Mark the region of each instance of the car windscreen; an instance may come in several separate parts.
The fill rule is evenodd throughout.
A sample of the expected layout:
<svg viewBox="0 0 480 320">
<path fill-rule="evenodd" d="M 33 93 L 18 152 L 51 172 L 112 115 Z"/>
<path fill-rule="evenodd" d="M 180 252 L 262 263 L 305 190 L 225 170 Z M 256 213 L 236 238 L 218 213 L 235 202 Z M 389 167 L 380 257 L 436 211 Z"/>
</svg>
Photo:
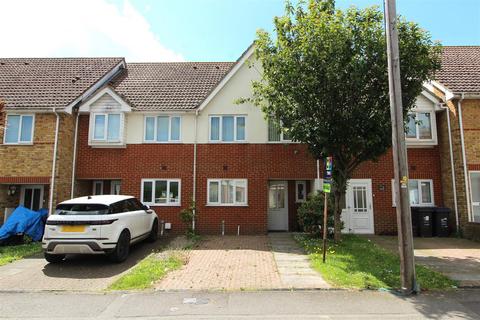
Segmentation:
<svg viewBox="0 0 480 320">
<path fill-rule="evenodd" d="M 88 204 L 59 204 L 56 208 L 55 214 L 62 215 L 102 215 L 109 214 L 109 206 L 102 204 Z"/>
</svg>

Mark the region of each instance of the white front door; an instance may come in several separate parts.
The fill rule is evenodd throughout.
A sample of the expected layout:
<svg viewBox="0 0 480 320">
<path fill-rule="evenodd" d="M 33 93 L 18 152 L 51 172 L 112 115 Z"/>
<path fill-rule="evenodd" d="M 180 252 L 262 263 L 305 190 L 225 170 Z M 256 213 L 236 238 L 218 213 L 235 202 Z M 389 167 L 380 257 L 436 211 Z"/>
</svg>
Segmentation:
<svg viewBox="0 0 480 320">
<path fill-rule="evenodd" d="M 21 200 L 20 204 L 27 208 L 32 210 L 37 211 L 43 207 L 43 185 L 23 185 L 21 188 Z"/>
<path fill-rule="evenodd" d="M 372 197 L 372 185 L 370 179 L 350 179 L 348 185 L 346 196 L 346 207 L 342 213 L 342 219 L 344 222 L 344 232 L 348 233 L 369 234 L 373 234 L 374 232 L 373 210 Z"/>
<path fill-rule="evenodd" d="M 287 181 L 270 181 L 269 183 L 268 200 L 269 204 L 268 213 L 268 230 L 275 231 L 288 231 L 288 186 Z"/>
</svg>

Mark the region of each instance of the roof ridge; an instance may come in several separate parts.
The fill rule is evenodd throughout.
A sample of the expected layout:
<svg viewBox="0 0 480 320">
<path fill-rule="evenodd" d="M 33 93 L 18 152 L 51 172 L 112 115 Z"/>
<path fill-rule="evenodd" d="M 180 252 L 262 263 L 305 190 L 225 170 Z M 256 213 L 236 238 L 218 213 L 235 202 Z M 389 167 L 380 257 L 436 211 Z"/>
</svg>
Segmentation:
<svg viewBox="0 0 480 320">
<path fill-rule="evenodd" d="M 171 62 L 164 62 L 158 61 L 160 62 L 126 62 L 126 63 L 131 65 L 134 64 L 228 64 L 235 63 L 235 61 L 191 61 Z"/>
</svg>

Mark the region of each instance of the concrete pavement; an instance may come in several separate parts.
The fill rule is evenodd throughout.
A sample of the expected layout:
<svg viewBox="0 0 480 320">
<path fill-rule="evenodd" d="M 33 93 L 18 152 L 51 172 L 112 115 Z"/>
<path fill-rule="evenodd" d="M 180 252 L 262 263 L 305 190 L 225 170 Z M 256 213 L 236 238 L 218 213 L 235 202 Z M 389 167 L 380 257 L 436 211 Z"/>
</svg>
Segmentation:
<svg viewBox="0 0 480 320">
<path fill-rule="evenodd" d="M 95 294 L 91 293 L 15 292 L 0 292 L 0 319 L 69 319 L 73 318 L 84 319 L 216 319 L 480 319 L 480 291 L 472 289 L 445 293 L 428 293 L 408 298 L 402 297 L 388 292 L 329 290 L 307 291 L 217 292 L 156 292 Z"/>
<path fill-rule="evenodd" d="M 295 241 L 291 233 L 269 233 L 269 237 L 273 254 L 283 286 L 288 288 L 305 289 L 325 289 L 330 287 L 318 272 L 312 269 L 308 255 L 304 251 Z"/>
<path fill-rule="evenodd" d="M 131 248 L 131 254 L 125 262 L 118 264 L 112 263 L 104 256 L 86 255 L 68 256 L 66 261 L 58 264 L 50 264 L 44 259 L 43 254 L 39 254 L 22 259 L 6 265 L 0 266 L 0 291 L 5 290 L 57 290 L 80 291 L 98 291 L 106 288 L 119 277 L 125 273 L 150 253 L 159 250 L 166 244 L 166 240 L 160 240 L 153 243 L 149 243 L 143 242 L 136 245 Z"/>
</svg>

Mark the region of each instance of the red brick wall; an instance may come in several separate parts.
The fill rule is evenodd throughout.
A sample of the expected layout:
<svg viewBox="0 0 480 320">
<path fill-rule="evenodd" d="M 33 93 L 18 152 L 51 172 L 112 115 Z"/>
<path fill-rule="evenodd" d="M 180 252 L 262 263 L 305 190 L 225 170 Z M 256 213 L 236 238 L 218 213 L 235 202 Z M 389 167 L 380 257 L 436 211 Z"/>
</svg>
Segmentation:
<svg viewBox="0 0 480 320">
<path fill-rule="evenodd" d="M 376 162 L 368 162 L 361 165 L 352 178 L 367 178 L 372 179 L 372 188 L 374 212 L 375 234 L 392 234 L 396 233 L 396 216 L 395 209 L 392 205 L 392 186 L 391 181 L 393 178 L 393 160 L 391 150 L 390 150 Z M 433 179 L 434 201 L 436 206 L 443 206 L 441 176 L 441 171 L 438 146 L 431 148 L 408 148 L 409 173 L 410 179 Z"/>
<path fill-rule="evenodd" d="M 200 233 L 220 234 L 222 220 L 225 220 L 226 234 L 236 234 L 239 225 L 241 234 L 263 233 L 267 232 L 268 179 L 289 180 L 289 202 L 291 209 L 296 210 L 293 180 L 313 180 L 316 176 L 316 163 L 304 145 L 294 144 L 199 144 L 197 151 L 197 201 L 198 211 L 197 228 Z M 184 229 L 179 219 L 179 213 L 182 208 L 188 207 L 192 198 L 193 144 L 132 144 L 124 148 L 92 148 L 88 146 L 88 117 L 82 116 L 79 127 L 79 145 L 77 167 L 77 179 L 120 179 L 122 183 L 122 193 L 140 197 L 141 178 L 181 178 L 181 207 L 153 207 L 162 220 L 172 223 L 173 232 L 180 232 Z M 374 198 L 375 233 L 382 234 L 396 232 L 396 217 L 392 202 L 391 180 L 393 176 L 393 165 L 390 151 L 376 163 L 365 163 L 355 173 L 354 178 L 371 178 Z M 207 182 L 208 178 L 237 178 L 248 179 L 248 207 L 221 207 L 206 206 L 207 196 Z M 434 148 L 409 149 L 410 178 L 434 179 L 435 204 L 442 205 L 438 146 Z M 290 229 L 295 229 L 296 215 L 289 215 Z M 383 192 L 380 185 L 384 186 Z"/>
</svg>

